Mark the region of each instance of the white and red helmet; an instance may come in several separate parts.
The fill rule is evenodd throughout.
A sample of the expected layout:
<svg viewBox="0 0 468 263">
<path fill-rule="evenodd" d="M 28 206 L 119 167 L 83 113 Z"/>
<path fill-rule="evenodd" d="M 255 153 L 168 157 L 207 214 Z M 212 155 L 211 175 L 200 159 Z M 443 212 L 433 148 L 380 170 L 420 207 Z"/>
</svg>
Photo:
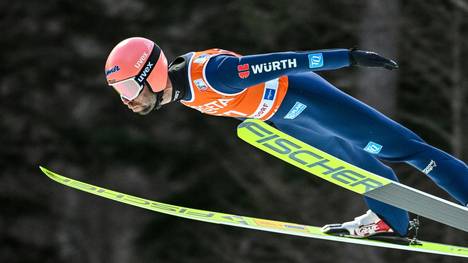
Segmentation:
<svg viewBox="0 0 468 263">
<path fill-rule="evenodd" d="M 140 37 L 133 37 L 124 40 L 117 44 L 110 53 L 106 62 L 105 69 L 106 78 L 109 85 L 113 87 L 120 95 L 123 101 L 130 101 L 136 98 L 140 93 L 143 88 L 145 83 L 150 87 L 153 92 L 157 93 L 162 91 L 166 86 L 168 75 L 168 65 L 167 60 L 162 50 L 152 41 L 148 39 Z"/>
</svg>

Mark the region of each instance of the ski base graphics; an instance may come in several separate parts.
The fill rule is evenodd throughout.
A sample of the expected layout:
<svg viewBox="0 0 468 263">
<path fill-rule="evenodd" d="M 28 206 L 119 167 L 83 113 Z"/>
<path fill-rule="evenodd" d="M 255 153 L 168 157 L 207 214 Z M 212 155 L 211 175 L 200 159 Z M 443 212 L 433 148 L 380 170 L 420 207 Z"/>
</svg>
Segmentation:
<svg viewBox="0 0 468 263">
<path fill-rule="evenodd" d="M 73 188 L 95 195 L 130 205 L 169 215 L 217 224 L 231 225 L 237 227 L 254 229 L 258 230 L 298 236 L 364 245 L 389 248 L 435 254 L 463 257 L 468 258 L 468 248 L 443 244 L 421 241 L 415 243 L 405 244 L 400 244 L 375 240 L 335 236 L 322 233 L 319 227 L 269 220 L 235 215 L 208 211 L 167 204 L 138 197 L 100 187 L 62 176 L 43 167 L 40 167 L 43 173 L 53 180 L 66 186 Z"/>
</svg>

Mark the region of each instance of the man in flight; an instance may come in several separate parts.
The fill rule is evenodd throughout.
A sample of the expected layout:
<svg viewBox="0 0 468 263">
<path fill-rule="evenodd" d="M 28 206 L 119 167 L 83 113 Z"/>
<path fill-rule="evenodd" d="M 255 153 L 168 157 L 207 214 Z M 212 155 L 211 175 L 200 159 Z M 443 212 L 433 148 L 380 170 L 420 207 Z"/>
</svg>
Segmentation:
<svg viewBox="0 0 468 263">
<path fill-rule="evenodd" d="M 372 52 L 350 49 L 336 49 L 294 52 L 283 52 L 243 56 L 227 50 L 215 49 L 188 53 L 178 57 L 169 66 L 163 52 L 153 41 L 143 38 L 135 37 L 121 41 L 110 53 L 105 66 L 107 82 L 118 92 L 123 103 L 133 112 L 144 115 L 171 103 L 178 102 L 209 115 L 232 117 L 243 119 L 252 118 L 268 121 L 282 131 L 319 149 L 350 163 L 391 180 L 398 181 L 394 171 L 380 161 L 404 162 L 414 167 L 426 175 L 463 205 L 468 204 L 468 168 L 465 163 L 425 142 L 416 134 L 367 105 L 341 91 L 314 72 L 337 69 L 350 66 L 377 67 L 393 70 L 399 68 L 395 62 Z M 325 225 L 323 232 L 362 238 L 382 235 L 404 237 L 408 235 L 409 217 L 406 211 L 370 198 L 364 197 L 369 209 L 365 214 L 345 223 Z"/>
</svg>

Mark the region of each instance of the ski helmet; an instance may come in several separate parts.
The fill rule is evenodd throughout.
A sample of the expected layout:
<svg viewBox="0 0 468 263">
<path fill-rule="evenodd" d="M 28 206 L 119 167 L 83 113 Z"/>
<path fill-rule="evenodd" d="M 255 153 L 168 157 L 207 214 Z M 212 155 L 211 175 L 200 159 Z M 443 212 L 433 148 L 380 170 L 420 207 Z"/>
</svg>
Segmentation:
<svg viewBox="0 0 468 263">
<path fill-rule="evenodd" d="M 130 101 L 136 98 L 144 87 L 144 83 L 148 85 L 152 91 L 161 95 L 166 85 L 168 74 L 168 65 L 166 57 L 160 47 L 150 40 L 142 37 L 133 37 L 124 40 L 117 44 L 110 53 L 106 62 L 105 69 L 106 78 L 109 85 L 113 87 L 120 95 L 123 101 Z"/>
</svg>

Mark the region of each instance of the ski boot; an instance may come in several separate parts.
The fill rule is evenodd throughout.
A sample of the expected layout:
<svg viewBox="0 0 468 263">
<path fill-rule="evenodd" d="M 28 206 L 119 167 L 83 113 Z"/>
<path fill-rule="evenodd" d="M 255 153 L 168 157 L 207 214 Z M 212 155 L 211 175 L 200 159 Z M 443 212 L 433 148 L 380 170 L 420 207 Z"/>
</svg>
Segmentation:
<svg viewBox="0 0 468 263">
<path fill-rule="evenodd" d="M 400 237 L 400 235 L 394 232 L 392 228 L 388 225 L 374 213 L 372 211 L 368 210 L 364 215 L 357 217 L 352 221 L 347 222 L 340 224 L 329 224 L 322 227 L 322 232 L 327 234 L 343 236 L 347 236 L 357 238 L 368 238 L 376 236 L 396 236 Z"/>
</svg>

